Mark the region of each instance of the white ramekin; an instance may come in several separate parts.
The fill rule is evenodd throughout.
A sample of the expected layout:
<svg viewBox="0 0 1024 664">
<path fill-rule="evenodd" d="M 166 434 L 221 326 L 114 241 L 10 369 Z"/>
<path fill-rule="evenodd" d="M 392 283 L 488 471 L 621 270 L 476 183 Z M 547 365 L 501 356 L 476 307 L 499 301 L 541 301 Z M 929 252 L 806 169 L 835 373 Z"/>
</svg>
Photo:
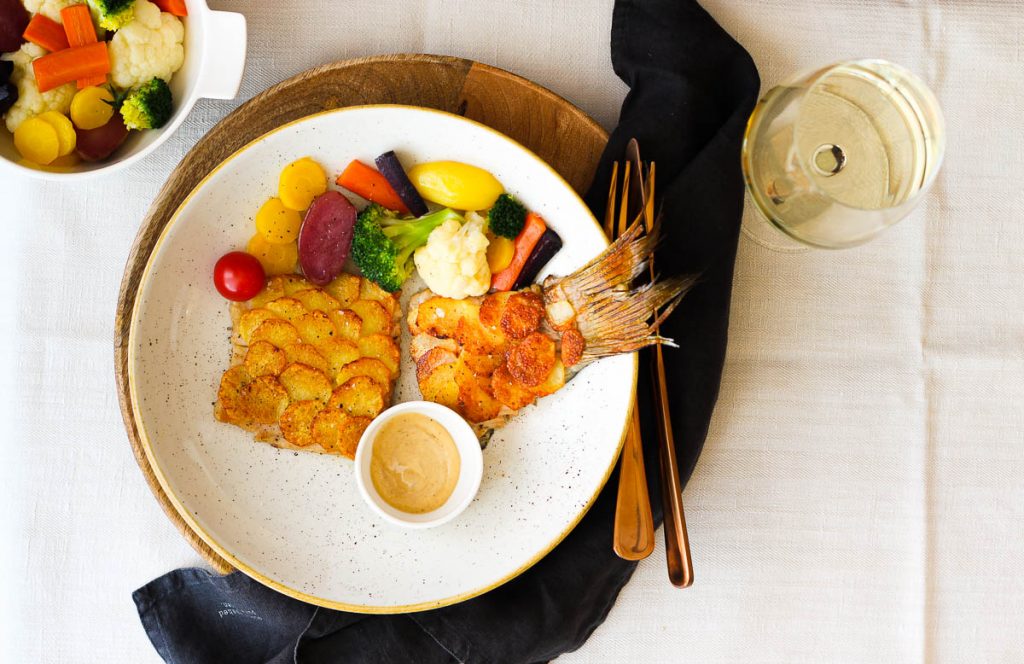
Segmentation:
<svg viewBox="0 0 1024 664">
<path fill-rule="evenodd" d="M 364 431 L 356 451 L 354 467 L 356 483 L 360 494 L 372 510 L 391 523 L 404 527 L 418 529 L 434 527 L 452 520 L 467 508 L 479 490 L 483 474 L 483 458 L 479 440 L 463 418 L 447 407 L 427 401 L 413 401 L 396 405 L 381 413 Z M 382 425 L 393 417 L 405 413 L 417 413 L 429 416 L 443 426 L 451 434 L 460 455 L 460 476 L 453 493 L 441 507 L 433 511 L 421 514 L 407 513 L 390 506 L 377 493 L 370 475 L 370 465 L 374 440 Z"/>
<path fill-rule="evenodd" d="M 131 133 L 128 139 L 111 158 L 98 162 L 82 162 L 67 172 L 52 172 L 32 168 L 19 164 L 20 156 L 14 147 L 12 134 L 0 122 L 0 170 L 53 181 L 81 180 L 116 171 L 140 160 L 166 141 L 179 126 L 200 98 L 221 99 L 233 99 L 240 85 L 245 65 L 247 40 L 246 23 L 243 14 L 209 10 L 205 0 L 186 0 L 188 16 L 183 19 L 185 25 L 184 60 L 182 67 L 174 75 L 170 85 L 174 100 L 174 113 L 166 125 L 159 129 Z"/>
</svg>

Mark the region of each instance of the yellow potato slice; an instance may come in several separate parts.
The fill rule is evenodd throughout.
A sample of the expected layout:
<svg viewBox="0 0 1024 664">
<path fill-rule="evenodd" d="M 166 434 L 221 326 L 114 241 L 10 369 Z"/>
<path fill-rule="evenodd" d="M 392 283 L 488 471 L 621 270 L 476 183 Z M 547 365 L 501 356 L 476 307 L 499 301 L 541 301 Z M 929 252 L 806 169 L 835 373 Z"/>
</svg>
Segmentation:
<svg viewBox="0 0 1024 664">
<path fill-rule="evenodd" d="M 398 377 L 400 362 L 400 351 L 393 338 L 385 334 L 374 334 L 361 338 L 358 343 L 359 352 L 364 357 L 379 359 L 389 369 L 392 380 Z"/>
<path fill-rule="evenodd" d="M 458 410 L 470 423 L 479 423 L 492 419 L 497 416 L 501 409 L 502 404 L 490 393 L 490 377 L 481 376 L 472 372 L 467 365 L 460 361 L 457 365 L 456 374 L 456 381 L 458 385 Z"/>
<path fill-rule="evenodd" d="M 328 408 L 341 408 L 348 414 L 353 416 L 376 417 L 386 407 L 387 397 L 384 388 L 371 378 L 367 376 L 355 376 L 334 390 L 328 404 Z"/>
<path fill-rule="evenodd" d="M 273 318 L 264 321 L 252 332 L 250 343 L 258 341 L 268 341 L 276 347 L 282 349 L 289 345 L 300 341 L 300 336 L 295 326 L 288 322 L 277 318 Z"/>
<path fill-rule="evenodd" d="M 339 338 L 353 342 L 355 342 L 359 339 L 362 327 L 362 319 L 353 311 L 349 309 L 331 312 L 327 315 L 337 328 Z"/>
<path fill-rule="evenodd" d="M 321 410 L 314 416 L 312 424 L 312 435 L 313 441 L 321 446 L 328 452 L 341 452 L 339 445 L 346 427 L 349 417 L 344 411 L 328 407 Z"/>
<path fill-rule="evenodd" d="M 480 306 L 472 300 L 456 300 L 439 297 L 431 297 L 419 305 L 417 312 L 417 324 L 421 332 L 444 338 L 454 338 L 460 321 L 465 320 L 478 321 Z"/>
<path fill-rule="evenodd" d="M 247 303 L 254 309 L 259 307 L 263 307 L 269 302 L 285 296 L 284 284 L 283 277 L 279 276 L 268 280 L 263 290 Z"/>
<path fill-rule="evenodd" d="M 313 421 L 317 414 L 324 409 L 324 404 L 318 401 L 302 400 L 290 404 L 281 415 L 280 420 L 281 431 L 287 441 L 294 445 L 302 447 L 308 446 L 314 442 L 313 427 Z"/>
<path fill-rule="evenodd" d="M 299 275 L 295 274 L 284 274 L 274 278 L 279 280 L 285 295 L 291 296 L 300 291 L 308 289 L 312 287 L 309 282 Z"/>
<path fill-rule="evenodd" d="M 368 300 L 358 300 L 349 307 L 362 319 L 361 337 L 365 337 L 377 334 L 391 335 L 392 319 L 390 314 L 378 301 Z"/>
<path fill-rule="evenodd" d="M 305 365 L 325 373 L 329 373 L 330 369 L 329 364 L 325 357 L 321 354 L 315 346 L 303 343 L 297 343 L 284 347 L 283 354 L 286 360 L 286 364 L 292 364 L 296 363 Z"/>
<path fill-rule="evenodd" d="M 326 359 L 326 370 L 332 378 L 336 377 L 346 365 L 359 359 L 360 355 L 357 345 L 349 341 L 340 339 L 331 339 L 321 344 L 318 349 L 320 353 Z"/>
<path fill-rule="evenodd" d="M 326 403 L 332 394 L 331 383 L 324 372 L 305 365 L 296 363 L 288 365 L 280 375 L 279 380 L 287 392 L 289 397 L 293 401 L 315 400 Z"/>
<path fill-rule="evenodd" d="M 341 410 L 335 410 L 325 409 L 317 414 L 313 423 L 313 436 L 325 449 L 336 452 L 353 460 L 353 458 L 362 434 L 371 422 L 371 418 L 349 416 Z"/>
<path fill-rule="evenodd" d="M 417 375 L 420 391 L 424 399 L 454 409 L 458 408 L 459 388 L 456 379 L 457 362 L 452 361 L 436 364 L 424 357 L 417 366 Z M 428 357 L 437 351 L 444 354 L 444 349 L 434 349 L 428 353 Z"/>
<path fill-rule="evenodd" d="M 325 286 L 325 290 L 337 300 L 340 302 L 340 308 L 349 308 L 351 304 L 360 298 L 361 282 L 365 281 L 358 276 L 346 273 L 342 273 L 337 277 Z"/>
<path fill-rule="evenodd" d="M 536 396 L 541 397 L 547 396 L 555 392 L 565 385 L 565 367 L 561 360 L 556 360 L 555 364 L 545 381 L 535 387 L 529 388 Z"/>
<path fill-rule="evenodd" d="M 268 376 L 251 377 L 243 365 L 238 365 L 226 371 L 222 378 L 219 388 L 215 415 L 218 420 L 246 427 L 256 424 L 272 424 L 276 422 L 288 404 L 288 396 L 285 390 L 274 377 Z"/>
<path fill-rule="evenodd" d="M 369 377 L 383 387 L 390 393 L 391 385 L 391 373 L 387 366 L 378 359 L 363 357 L 355 361 L 345 365 L 338 373 L 335 378 L 335 384 L 342 385 L 354 376 L 364 375 Z"/>
<path fill-rule="evenodd" d="M 398 298 L 396 294 L 389 293 L 372 281 L 368 279 L 360 279 L 359 299 L 365 300 L 376 301 L 384 307 L 389 316 L 393 316 L 398 305 Z"/>
<path fill-rule="evenodd" d="M 238 336 L 242 343 L 249 345 L 252 343 L 252 337 L 255 331 L 263 322 L 275 318 L 274 313 L 264 308 L 255 308 L 244 312 L 239 318 L 237 326 Z"/>
<path fill-rule="evenodd" d="M 297 292 L 292 296 L 300 302 L 308 311 L 318 310 L 328 314 L 341 308 L 339 301 L 323 290 L 313 288 Z"/>
<path fill-rule="evenodd" d="M 258 341 L 248 347 L 243 363 L 249 375 L 254 377 L 266 375 L 277 376 L 283 371 L 289 360 L 286 360 L 285 354 L 266 341 Z"/>
<path fill-rule="evenodd" d="M 313 345 L 320 345 L 325 341 L 333 338 L 337 338 L 337 331 L 334 325 L 326 314 L 321 311 L 312 311 L 301 316 L 293 322 L 302 340 Z"/>
<path fill-rule="evenodd" d="M 307 310 L 300 301 L 292 297 L 286 296 L 267 303 L 264 307 L 273 313 L 278 317 L 293 323 L 300 317 L 306 314 Z"/>
</svg>

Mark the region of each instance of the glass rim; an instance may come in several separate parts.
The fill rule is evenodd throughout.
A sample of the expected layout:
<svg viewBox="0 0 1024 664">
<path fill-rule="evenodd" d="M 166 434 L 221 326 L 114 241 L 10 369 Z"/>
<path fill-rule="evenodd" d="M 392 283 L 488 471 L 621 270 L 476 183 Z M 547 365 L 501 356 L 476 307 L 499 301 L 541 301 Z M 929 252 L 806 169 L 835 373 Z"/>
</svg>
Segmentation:
<svg viewBox="0 0 1024 664">
<path fill-rule="evenodd" d="M 775 85 L 763 94 L 752 112 L 745 129 L 741 149 L 741 164 L 746 186 L 753 196 L 757 196 L 750 174 L 751 170 L 749 143 L 750 131 L 762 111 L 762 104 L 771 92 L 781 87 L 803 87 L 803 95 L 827 79 L 830 74 L 840 67 L 853 67 L 872 77 L 885 82 L 898 92 L 913 110 L 920 126 L 932 129 L 929 133 L 934 140 L 934 144 L 928 157 L 934 164 L 916 193 L 899 205 L 887 209 L 912 208 L 927 193 L 941 169 L 945 154 L 945 120 L 936 96 L 919 76 L 903 66 L 881 58 L 859 58 L 848 60 L 838 61 L 822 67 L 806 70 Z M 844 248 L 857 245 L 870 240 L 870 236 L 861 241 L 854 241 L 841 247 L 832 247 L 811 242 L 790 232 L 781 222 L 765 214 L 769 221 L 793 239 L 817 248 Z M 806 177 L 808 190 L 829 198 L 836 205 L 855 211 L 874 211 L 880 209 L 850 205 L 834 199 L 816 185 L 812 177 Z M 880 65 L 893 70 L 900 76 L 900 81 L 895 81 L 871 69 L 869 65 Z M 794 156 L 801 171 L 808 176 L 812 171 L 811 166 L 798 151 Z M 933 121 L 926 121 L 926 114 L 931 114 Z M 913 94 L 908 95 L 904 92 L 908 87 Z"/>
</svg>

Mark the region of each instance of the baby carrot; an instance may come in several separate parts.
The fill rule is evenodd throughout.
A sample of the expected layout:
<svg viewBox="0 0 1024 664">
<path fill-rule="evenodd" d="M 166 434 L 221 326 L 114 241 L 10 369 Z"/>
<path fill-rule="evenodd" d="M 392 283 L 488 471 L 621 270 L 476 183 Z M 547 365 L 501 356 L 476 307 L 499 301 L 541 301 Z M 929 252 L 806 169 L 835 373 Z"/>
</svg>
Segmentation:
<svg viewBox="0 0 1024 664">
<path fill-rule="evenodd" d="M 86 4 L 77 4 L 61 9 L 61 18 L 68 42 L 71 47 L 81 46 L 97 42 L 97 38 L 90 12 Z M 76 88 L 81 89 L 92 86 L 99 86 L 106 82 L 106 75 L 98 75 L 98 76 L 79 79 Z"/>
<path fill-rule="evenodd" d="M 185 0 L 154 0 L 154 2 L 162 11 L 170 13 L 175 16 L 184 17 L 188 15 Z"/>
<path fill-rule="evenodd" d="M 337 178 L 336 184 L 368 200 L 379 204 L 388 209 L 397 211 L 403 214 L 408 214 L 409 210 L 384 176 L 376 170 L 357 160 L 353 160 Z"/>
<path fill-rule="evenodd" d="M 41 14 L 36 14 L 28 24 L 22 36 L 26 40 L 44 48 L 51 52 L 62 51 L 70 46 L 64 30 L 60 24 Z"/>
<path fill-rule="evenodd" d="M 32 63 L 37 84 L 41 93 L 73 81 L 107 74 L 111 68 L 106 42 L 97 42 L 92 44 L 69 48 L 36 59 Z"/>
<path fill-rule="evenodd" d="M 546 230 L 546 225 L 542 218 L 535 213 L 531 212 L 527 216 L 524 226 L 514 241 L 515 250 L 511 263 L 503 270 L 492 276 L 491 289 L 498 291 L 507 291 L 512 288 L 537 243 Z"/>
</svg>

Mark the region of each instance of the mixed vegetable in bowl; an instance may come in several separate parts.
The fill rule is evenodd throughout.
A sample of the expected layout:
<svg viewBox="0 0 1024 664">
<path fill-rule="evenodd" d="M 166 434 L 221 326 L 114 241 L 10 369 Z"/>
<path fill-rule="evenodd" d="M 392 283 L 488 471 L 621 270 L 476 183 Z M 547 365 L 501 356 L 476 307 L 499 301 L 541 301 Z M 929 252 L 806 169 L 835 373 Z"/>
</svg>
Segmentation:
<svg viewBox="0 0 1024 664">
<path fill-rule="evenodd" d="M 115 152 L 132 132 L 162 127 L 173 114 L 173 102 L 169 83 L 184 61 L 184 25 L 181 19 L 188 14 L 183 0 L 27 0 L 0 0 L 0 113 L 25 166 L 61 171 L 81 161 L 102 161 Z"/>
<path fill-rule="evenodd" d="M 392 150 L 375 159 L 377 169 L 355 159 L 336 177 L 335 184 L 366 202 L 361 212 L 341 191 L 329 190 L 327 172 L 308 156 L 285 166 L 279 177 L 277 196 L 266 201 L 255 215 L 255 232 L 244 251 L 228 252 L 215 266 L 214 279 L 218 291 L 229 300 L 246 302 L 261 291 L 268 277 L 301 272 L 309 282 L 324 287 L 342 274 L 350 258 L 363 277 L 390 293 L 398 292 L 415 269 L 431 291 L 443 297 L 458 299 L 520 289 L 532 283 L 540 271 L 562 246 L 561 240 L 539 215 L 526 209 L 489 171 L 453 160 L 417 164 L 407 171 Z"/>
</svg>

